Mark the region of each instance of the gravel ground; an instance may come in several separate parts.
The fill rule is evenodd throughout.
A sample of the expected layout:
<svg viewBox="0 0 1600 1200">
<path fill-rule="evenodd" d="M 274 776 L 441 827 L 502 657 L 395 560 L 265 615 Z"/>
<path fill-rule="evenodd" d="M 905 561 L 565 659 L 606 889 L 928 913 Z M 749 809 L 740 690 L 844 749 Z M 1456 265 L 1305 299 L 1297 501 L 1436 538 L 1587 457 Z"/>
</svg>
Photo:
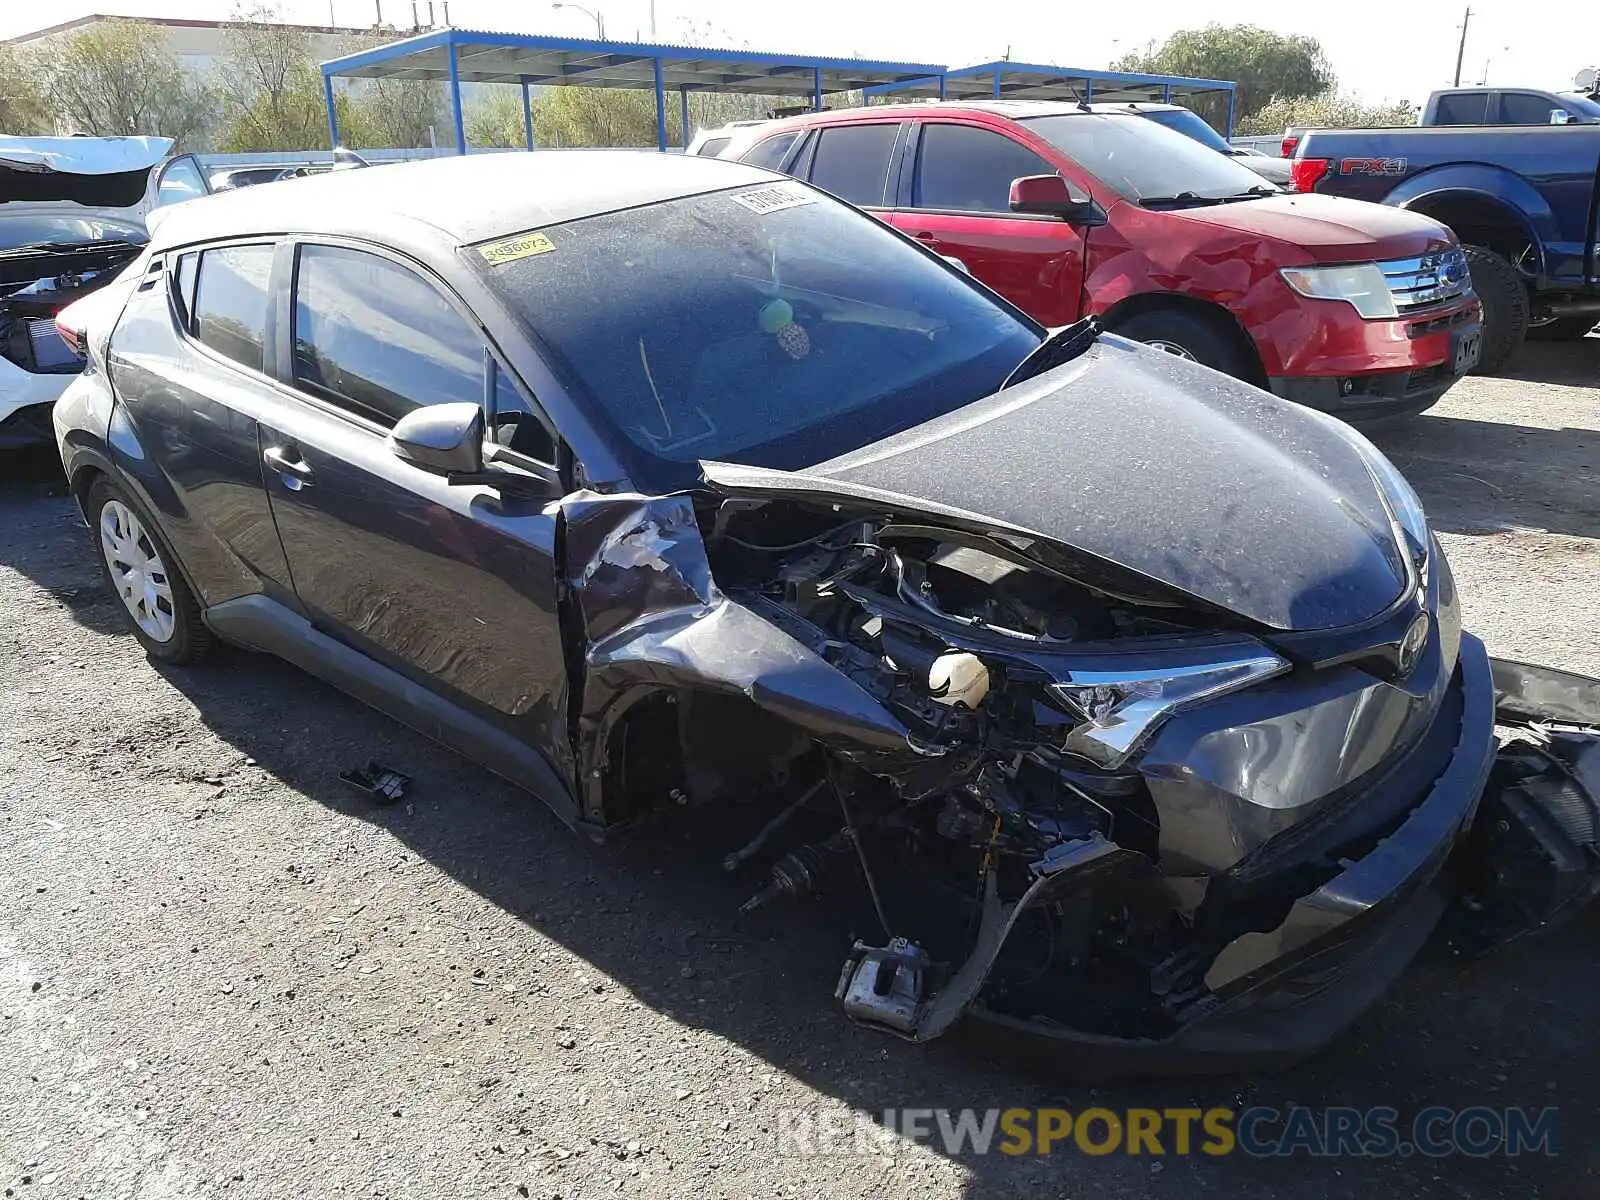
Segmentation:
<svg viewBox="0 0 1600 1200">
<path fill-rule="evenodd" d="M 711 848 L 660 834 L 601 849 L 569 836 L 536 802 L 278 661 L 234 652 L 198 671 L 158 672 L 120 630 L 119 611 L 100 588 L 91 545 L 46 458 L 0 460 L 0 696 L 0 1183 L 7 1197 L 910 1196 L 1483 1196 L 1591 1197 L 1600 1191 L 1598 1040 L 1589 1021 L 1600 982 L 1595 912 L 1537 944 L 1466 965 L 1433 952 L 1332 1050 L 1284 1076 L 1092 1087 L 986 1057 L 959 1040 L 920 1050 L 850 1027 L 830 999 L 842 948 L 837 935 L 782 908 L 740 919 L 734 909 L 750 888 L 718 877 Z M 1600 674 L 1595 581 L 1600 558 L 1600 338 L 1529 352 L 1515 377 L 1462 383 L 1434 413 L 1375 435 L 1419 486 L 1454 563 L 1469 622 L 1497 653 Z M 1560 1105 L 1561 1154 L 1517 1159 L 1295 1159 L 963 1156 L 903 1143 L 894 1153 L 801 1157 L 778 1152 L 786 1113 L 878 1112 L 887 1107 L 1290 1105 Z M 415 775 L 407 803 L 378 809 L 344 792 L 337 772 L 373 756 Z"/>
</svg>

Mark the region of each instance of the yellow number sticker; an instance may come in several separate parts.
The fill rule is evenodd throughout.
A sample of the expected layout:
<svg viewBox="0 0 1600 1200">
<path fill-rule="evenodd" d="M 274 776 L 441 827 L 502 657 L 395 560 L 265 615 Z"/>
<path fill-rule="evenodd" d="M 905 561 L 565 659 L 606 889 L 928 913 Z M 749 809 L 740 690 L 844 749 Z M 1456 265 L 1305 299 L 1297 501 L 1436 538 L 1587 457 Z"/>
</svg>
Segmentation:
<svg viewBox="0 0 1600 1200">
<path fill-rule="evenodd" d="M 543 233 L 527 233 L 508 238 L 479 247 L 479 253 L 489 265 L 494 266 L 553 251 L 556 245 Z"/>
</svg>

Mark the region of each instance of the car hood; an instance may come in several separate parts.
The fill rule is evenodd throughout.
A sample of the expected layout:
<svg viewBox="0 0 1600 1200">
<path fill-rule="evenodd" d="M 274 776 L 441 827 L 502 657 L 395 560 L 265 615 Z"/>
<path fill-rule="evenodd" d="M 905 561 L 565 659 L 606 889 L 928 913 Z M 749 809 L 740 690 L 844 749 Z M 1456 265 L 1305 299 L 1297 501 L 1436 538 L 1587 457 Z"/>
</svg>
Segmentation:
<svg viewBox="0 0 1600 1200">
<path fill-rule="evenodd" d="M 101 210 L 129 209 L 140 204 L 146 193 L 150 171 L 171 152 L 173 140 L 161 137 L 58 138 L 52 137 L 0 137 L 0 213 L 8 212 L 13 204 L 61 203 Z"/>
<path fill-rule="evenodd" d="M 1320 630 L 1353 625 L 1377 616 L 1401 599 L 1409 580 L 1385 502 L 1346 425 L 1205 368 L 1118 338 L 1106 337 L 1070 364 L 883 441 L 799 472 L 702 462 L 705 479 L 724 493 L 802 498 L 915 511 L 987 528 L 1017 544 L 1036 539 L 1081 562 L 1085 556 L 1276 630 Z"/>
<path fill-rule="evenodd" d="M 1432 219 L 1394 207 L 1316 194 L 1268 196 L 1259 200 L 1175 210 L 1163 215 L 1271 240 L 1304 251 L 1307 261 L 1321 263 L 1378 261 L 1415 257 L 1448 248 L 1456 243 L 1448 228 Z M 1237 162 L 1255 169 L 1248 158 Z"/>
</svg>

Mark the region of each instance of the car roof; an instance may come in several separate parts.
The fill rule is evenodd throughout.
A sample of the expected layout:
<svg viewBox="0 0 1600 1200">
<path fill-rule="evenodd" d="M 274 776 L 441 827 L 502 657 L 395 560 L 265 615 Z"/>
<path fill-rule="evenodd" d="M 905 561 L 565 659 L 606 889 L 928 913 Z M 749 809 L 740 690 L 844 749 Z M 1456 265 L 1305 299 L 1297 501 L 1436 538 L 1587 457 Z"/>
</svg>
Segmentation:
<svg viewBox="0 0 1600 1200">
<path fill-rule="evenodd" d="M 639 150 L 548 151 L 475 154 L 329 172 L 226 192 L 174 206 L 155 237 L 156 249 L 222 238 L 307 233 L 390 240 L 411 232 L 435 243 L 446 240 L 459 245 L 614 211 L 742 185 L 758 185 L 782 178 L 766 171 L 723 160 Z"/>
</svg>

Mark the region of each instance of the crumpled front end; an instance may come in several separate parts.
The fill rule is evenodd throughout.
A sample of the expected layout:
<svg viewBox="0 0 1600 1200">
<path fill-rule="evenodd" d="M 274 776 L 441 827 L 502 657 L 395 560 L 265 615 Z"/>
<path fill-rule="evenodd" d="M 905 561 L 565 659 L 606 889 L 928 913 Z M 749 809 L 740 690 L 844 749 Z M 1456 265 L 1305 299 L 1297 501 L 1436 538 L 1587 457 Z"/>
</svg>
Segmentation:
<svg viewBox="0 0 1600 1200">
<path fill-rule="evenodd" d="M 962 1027 L 1061 1053 L 1075 1071 L 1164 1073 L 1270 1067 L 1312 1053 L 1379 998 L 1449 912 L 1452 938 L 1485 945 L 1579 905 L 1594 888 L 1594 733 L 1600 699 L 1523 667 L 1521 707 L 1496 708 L 1497 672 L 1479 640 L 1462 633 L 1449 568 L 1436 544 L 1413 560 L 1413 586 L 1358 630 L 1307 637 L 1231 617 L 1182 590 L 1004 524 L 887 499 L 753 493 L 655 498 L 592 495 L 565 507 L 574 692 L 572 775 L 587 824 L 600 831 L 667 812 L 704 820 L 724 871 L 750 877 L 750 914 L 802 899 L 864 935 L 848 953 L 835 992 L 849 1018 L 920 1043 Z M 1504 746 L 1496 724 L 1522 727 Z"/>
</svg>

